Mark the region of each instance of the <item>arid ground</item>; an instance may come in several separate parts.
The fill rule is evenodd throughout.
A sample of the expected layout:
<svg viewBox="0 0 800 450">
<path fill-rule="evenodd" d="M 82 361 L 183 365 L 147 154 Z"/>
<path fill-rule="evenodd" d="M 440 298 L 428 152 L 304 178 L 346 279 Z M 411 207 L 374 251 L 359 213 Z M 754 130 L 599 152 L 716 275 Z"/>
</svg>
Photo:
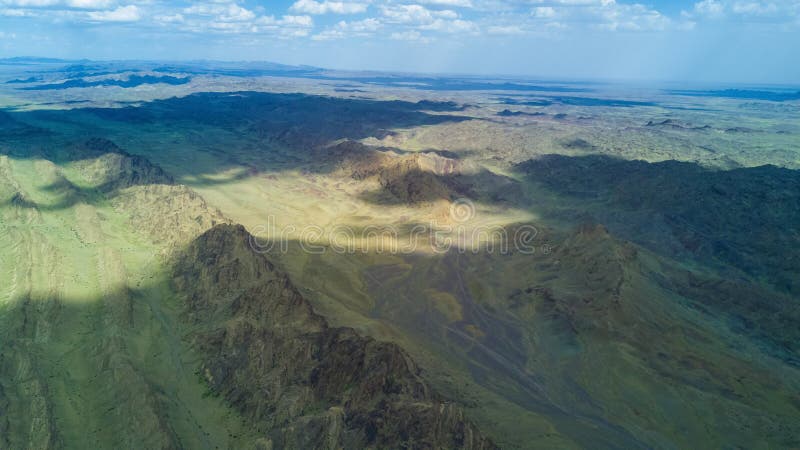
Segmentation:
<svg viewBox="0 0 800 450">
<path fill-rule="evenodd" d="M 626 86 L 612 84 L 347 73 L 272 65 L 59 62 L 5 59 L 0 72 L 0 448 L 675 448 L 795 448 L 800 446 L 800 99 L 797 90 L 740 87 Z"/>
</svg>

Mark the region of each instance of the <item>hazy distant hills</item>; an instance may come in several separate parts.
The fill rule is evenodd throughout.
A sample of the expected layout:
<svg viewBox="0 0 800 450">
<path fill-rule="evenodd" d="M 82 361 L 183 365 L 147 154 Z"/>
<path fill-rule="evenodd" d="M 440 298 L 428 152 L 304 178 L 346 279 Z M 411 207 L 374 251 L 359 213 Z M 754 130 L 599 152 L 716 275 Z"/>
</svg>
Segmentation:
<svg viewBox="0 0 800 450">
<path fill-rule="evenodd" d="M 247 61 L 233 62 L 206 60 L 182 61 L 110 61 L 74 60 L 25 56 L 0 59 L 0 65 L 12 66 L 33 65 L 48 66 L 48 71 L 65 74 L 69 79 L 63 87 L 87 87 L 108 85 L 96 81 L 92 84 L 76 78 L 103 76 L 131 72 L 147 72 L 173 74 L 242 77 L 288 77 L 335 81 L 352 81 L 390 87 L 401 87 L 434 91 L 484 91 L 576 93 L 597 91 L 597 86 L 608 86 L 610 82 L 602 81 L 525 80 L 519 77 L 508 77 L 421 75 L 381 72 L 333 70 L 303 65 L 298 66 L 262 61 Z M 723 89 L 694 88 L 688 89 L 664 88 L 663 92 L 668 95 L 696 97 L 715 97 L 745 100 L 763 100 L 780 102 L 800 99 L 800 91 L 795 87 L 771 87 L 735 87 Z M 645 106 L 654 104 L 625 100 L 591 99 L 580 97 L 561 96 L 557 101 L 565 104 L 593 102 L 614 106 Z M 30 78 L 9 80 L 5 83 L 16 83 L 41 81 Z M 120 84 L 123 87 L 134 87 L 140 83 Z M 151 82 L 172 82 L 168 77 Z M 46 89 L 41 86 L 29 86 L 24 89 Z M 525 102 L 521 100 L 509 100 L 509 104 Z"/>
</svg>

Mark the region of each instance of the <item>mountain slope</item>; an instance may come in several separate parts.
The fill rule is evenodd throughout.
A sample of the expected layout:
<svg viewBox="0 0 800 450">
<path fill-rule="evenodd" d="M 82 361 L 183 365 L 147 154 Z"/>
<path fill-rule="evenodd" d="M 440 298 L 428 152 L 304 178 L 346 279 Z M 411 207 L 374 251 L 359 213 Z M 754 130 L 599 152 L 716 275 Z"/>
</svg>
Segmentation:
<svg viewBox="0 0 800 450">
<path fill-rule="evenodd" d="M 202 375 L 214 393 L 221 395 L 269 437 L 272 445 L 278 448 L 451 448 L 480 449 L 494 447 L 464 416 L 458 407 L 441 400 L 419 376 L 419 370 L 407 354 L 396 345 L 362 337 L 349 328 L 331 328 L 323 317 L 316 314 L 285 275 L 277 271 L 269 261 L 250 247 L 253 237 L 240 226 L 219 225 L 200 236 L 179 258 L 176 264 L 174 284 L 179 292 L 185 293 L 189 317 L 198 326 L 191 339 L 203 354 Z"/>
<path fill-rule="evenodd" d="M 0 447 L 5 448 L 395 448 L 495 448 L 455 404 L 446 402 L 420 377 L 420 369 L 399 346 L 362 337 L 352 329 L 331 327 L 302 297 L 287 276 L 249 246 L 251 237 L 241 226 L 235 226 L 189 187 L 173 184 L 172 178 L 145 158 L 124 152 L 111 141 L 90 138 L 66 150 L 71 160 L 57 149 L 26 160 L 0 155 L 0 343 Z"/>
</svg>

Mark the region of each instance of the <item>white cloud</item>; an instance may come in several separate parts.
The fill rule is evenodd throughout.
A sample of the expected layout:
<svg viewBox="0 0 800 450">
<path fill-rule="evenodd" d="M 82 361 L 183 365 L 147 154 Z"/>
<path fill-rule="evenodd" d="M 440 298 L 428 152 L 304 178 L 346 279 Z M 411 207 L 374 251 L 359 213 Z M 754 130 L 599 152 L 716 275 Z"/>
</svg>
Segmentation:
<svg viewBox="0 0 800 450">
<path fill-rule="evenodd" d="M 353 14 L 366 12 L 368 3 L 331 1 L 325 0 L 320 2 L 313 0 L 298 0 L 290 7 L 290 11 L 316 15 L 332 13 L 337 14 Z"/>
<path fill-rule="evenodd" d="M 454 7 L 471 8 L 474 6 L 470 0 L 419 0 L 419 3 L 426 4 L 441 6 Z"/>
<path fill-rule="evenodd" d="M 254 23 L 254 27 L 249 31 L 257 33 L 272 33 L 284 38 L 295 37 L 304 37 L 309 35 L 313 26 L 313 20 L 310 16 L 304 15 L 284 15 L 279 19 L 272 16 L 265 16 L 259 17 Z"/>
<path fill-rule="evenodd" d="M 358 32 L 365 31 L 376 31 L 382 27 L 382 23 L 377 19 L 373 18 L 366 19 L 348 24 L 347 25 L 350 29 Z M 345 22 L 340 22 L 340 24 L 345 24 Z"/>
<path fill-rule="evenodd" d="M 85 9 L 105 9 L 114 5 L 114 1 L 110 0 L 2 0 L 0 3 L 13 7 L 26 8 L 36 8 L 55 7 L 60 6 L 68 8 Z"/>
<path fill-rule="evenodd" d="M 796 0 L 703 0 L 694 4 L 692 11 L 683 11 L 682 15 L 689 20 L 712 19 L 724 19 L 745 22 L 751 21 L 764 23 L 765 20 L 777 24 L 791 24 L 794 19 L 800 25 L 800 1 Z"/>
<path fill-rule="evenodd" d="M 381 7 L 381 12 L 385 21 L 391 24 L 403 26 L 407 29 L 394 32 L 391 39 L 412 40 L 418 40 L 422 39 L 421 31 L 429 31 L 453 34 L 459 33 L 464 34 L 473 34 L 478 32 L 479 28 L 475 22 L 460 19 L 458 14 L 451 10 L 431 10 L 417 4 L 410 5 L 390 5 Z M 418 33 L 421 38 L 414 38 Z"/>
<path fill-rule="evenodd" d="M 60 2 L 60 0 L 6 0 L 2 2 L 3 4 L 14 7 L 46 7 L 58 5 Z"/>
<path fill-rule="evenodd" d="M 719 17 L 723 15 L 725 10 L 724 6 L 720 1 L 714 0 L 702 0 L 701 2 L 695 3 L 694 8 L 695 13 L 700 15 L 714 18 Z"/>
<path fill-rule="evenodd" d="M 133 22 L 141 19 L 141 13 L 139 9 L 136 5 L 129 5 L 125 6 L 121 6 L 113 10 L 107 11 L 93 11 L 88 13 L 88 17 L 93 21 L 108 22 Z"/>
<path fill-rule="evenodd" d="M 246 3 L 242 0 L 204 0 L 181 3 L 158 0 L 0 0 L 0 18 L 10 21 L 135 22 L 196 33 L 263 34 L 285 38 L 306 36 L 316 40 L 374 36 L 378 39 L 395 39 L 430 43 L 441 35 L 476 36 L 482 31 L 491 35 L 557 36 L 588 29 L 606 31 L 657 32 L 665 30 L 686 30 L 701 28 L 714 19 L 740 25 L 747 22 L 782 25 L 800 28 L 800 0 L 694 0 L 687 10 L 670 17 L 642 0 L 293 0 L 288 9 L 270 2 L 255 6 L 255 2 Z M 312 16 L 323 14 L 363 14 L 357 20 L 325 21 L 326 25 L 316 28 Z"/>
<path fill-rule="evenodd" d="M 179 13 L 174 14 L 157 15 L 153 17 L 157 22 L 164 23 L 182 23 L 186 20 L 183 15 Z"/>
<path fill-rule="evenodd" d="M 313 28 L 314 23 L 311 17 L 307 15 L 285 15 L 278 17 L 271 15 L 261 15 L 256 12 L 263 9 L 250 10 L 234 2 L 225 0 L 211 0 L 200 3 L 196 3 L 177 11 L 173 9 L 163 8 L 159 10 L 159 14 L 153 16 L 153 20 L 161 25 L 172 24 L 182 31 L 197 33 L 209 33 L 251 35 L 259 34 L 276 36 L 280 38 L 287 38 L 308 36 Z"/>
<path fill-rule="evenodd" d="M 90 9 L 105 9 L 110 7 L 115 3 L 110 0 L 67 0 L 66 5 L 73 8 Z"/>
<path fill-rule="evenodd" d="M 766 15 L 774 14 L 778 12 L 778 8 L 776 4 L 770 2 L 766 3 L 762 2 L 746 2 L 736 1 L 732 7 L 732 11 L 737 14 L 761 16 Z"/>
<path fill-rule="evenodd" d="M 534 17 L 539 18 L 552 18 L 556 16 L 556 12 L 554 8 L 547 6 L 542 7 L 537 7 L 533 9 L 531 13 Z"/>
<path fill-rule="evenodd" d="M 384 17 L 391 21 L 398 23 L 424 23 L 431 22 L 434 18 L 433 13 L 422 5 L 411 4 L 413 5 L 394 5 L 382 7 L 381 11 Z"/>
<path fill-rule="evenodd" d="M 422 35 L 421 33 L 415 30 L 409 30 L 407 31 L 391 33 L 390 38 L 396 40 L 408 41 L 419 42 L 429 42 L 430 40 Z"/>
<path fill-rule="evenodd" d="M 556 5 L 571 7 L 600 6 L 604 7 L 607 6 L 613 5 L 617 2 L 614 0 L 553 0 L 549 1 L 531 1 L 526 3 Z"/>
<path fill-rule="evenodd" d="M 566 27 L 568 23 L 578 27 L 587 27 L 610 31 L 655 31 L 664 30 L 673 25 L 671 19 L 658 11 L 638 3 L 618 3 L 614 0 L 552 0 L 533 2 L 541 6 L 535 6 L 530 12 L 530 16 L 538 22 L 531 28 L 553 30 Z"/>
<path fill-rule="evenodd" d="M 0 10 L 0 15 L 8 17 L 24 17 L 33 16 L 33 14 L 30 10 L 15 8 L 4 9 Z"/>
<path fill-rule="evenodd" d="M 524 34 L 524 32 L 520 26 L 514 25 L 507 25 L 503 26 L 491 26 L 487 28 L 488 34 L 495 35 L 517 35 Z"/>
<path fill-rule="evenodd" d="M 216 21 L 223 22 L 241 22 L 253 20 L 257 17 L 254 12 L 235 4 L 231 3 L 226 5 L 218 4 L 199 4 L 183 9 L 184 14 L 193 15 L 214 16 Z"/>
<path fill-rule="evenodd" d="M 369 36 L 383 27 L 383 23 L 379 20 L 375 18 L 369 18 L 354 22 L 340 21 L 334 26 L 312 36 L 312 40 L 329 40 L 356 36 L 361 37 Z"/>
<path fill-rule="evenodd" d="M 417 4 L 397 5 L 382 6 L 381 13 L 386 20 L 394 23 L 411 24 L 429 24 L 437 20 L 444 19 L 453 20 L 459 17 L 458 13 L 452 10 L 430 10 L 423 6 Z"/>
<path fill-rule="evenodd" d="M 301 27 L 313 27 L 313 20 L 310 16 L 304 15 L 284 15 L 281 20 L 275 22 L 282 25 L 296 26 Z"/>
<path fill-rule="evenodd" d="M 453 20 L 436 19 L 428 24 L 422 25 L 418 28 L 422 30 L 427 30 L 448 33 L 473 33 L 478 31 L 478 28 L 476 24 L 470 21 L 462 20 L 459 19 Z"/>
<path fill-rule="evenodd" d="M 658 31 L 666 29 L 670 26 L 671 20 L 656 10 L 650 9 L 640 4 L 614 4 L 611 8 L 606 7 L 602 9 L 599 15 L 603 20 L 600 25 L 601 28 L 613 31 L 619 30 L 632 31 Z"/>
</svg>

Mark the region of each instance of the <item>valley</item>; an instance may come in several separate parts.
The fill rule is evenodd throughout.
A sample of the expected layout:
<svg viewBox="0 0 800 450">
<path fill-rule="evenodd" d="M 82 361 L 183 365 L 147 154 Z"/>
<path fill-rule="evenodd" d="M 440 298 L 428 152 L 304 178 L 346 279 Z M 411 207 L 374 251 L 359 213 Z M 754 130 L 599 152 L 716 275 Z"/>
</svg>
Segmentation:
<svg viewBox="0 0 800 450">
<path fill-rule="evenodd" d="M 232 73 L 226 68 L 132 66 L 109 76 L 100 62 L 88 72 L 60 64 L 5 67 L 0 118 L 0 448 L 729 448 L 792 448 L 800 445 L 799 287 L 800 133 L 798 100 L 730 90 L 712 93 L 502 80 L 416 80 L 361 78 L 334 73 Z"/>
</svg>

